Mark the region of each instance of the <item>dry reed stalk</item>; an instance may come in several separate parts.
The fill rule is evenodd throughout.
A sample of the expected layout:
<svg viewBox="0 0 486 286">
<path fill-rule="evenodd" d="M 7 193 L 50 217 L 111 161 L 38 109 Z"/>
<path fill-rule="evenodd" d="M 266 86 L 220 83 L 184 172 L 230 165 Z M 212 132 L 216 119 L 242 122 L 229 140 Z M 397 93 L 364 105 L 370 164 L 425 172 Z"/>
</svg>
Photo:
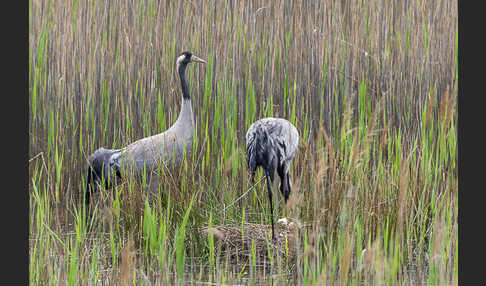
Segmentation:
<svg viewBox="0 0 486 286">
<path fill-rule="evenodd" d="M 134 234 L 130 233 L 126 245 L 122 248 L 121 253 L 120 276 L 119 285 L 131 285 L 135 274 L 136 263 L 135 258 L 135 252 L 133 240 L 133 235 Z"/>
</svg>

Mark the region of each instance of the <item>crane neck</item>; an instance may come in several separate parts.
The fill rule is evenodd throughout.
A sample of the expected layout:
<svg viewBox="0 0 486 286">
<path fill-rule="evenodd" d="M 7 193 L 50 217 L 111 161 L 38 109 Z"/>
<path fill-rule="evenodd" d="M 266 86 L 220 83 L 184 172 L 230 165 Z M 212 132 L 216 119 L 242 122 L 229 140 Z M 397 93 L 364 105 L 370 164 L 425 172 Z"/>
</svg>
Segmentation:
<svg viewBox="0 0 486 286">
<path fill-rule="evenodd" d="M 182 95 L 182 104 L 180 113 L 176 122 L 176 125 L 183 125 L 182 129 L 193 130 L 194 121 L 192 108 L 191 99 L 185 76 L 185 71 L 187 66 L 186 64 L 182 64 L 177 67 L 181 83 Z"/>
<path fill-rule="evenodd" d="M 178 71 L 181 83 L 182 95 L 184 100 L 189 100 L 191 99 L 185 76 L 185 72 L 186 70 L 187 64 L 182 64 L 178 66 Z"/>
</svg>

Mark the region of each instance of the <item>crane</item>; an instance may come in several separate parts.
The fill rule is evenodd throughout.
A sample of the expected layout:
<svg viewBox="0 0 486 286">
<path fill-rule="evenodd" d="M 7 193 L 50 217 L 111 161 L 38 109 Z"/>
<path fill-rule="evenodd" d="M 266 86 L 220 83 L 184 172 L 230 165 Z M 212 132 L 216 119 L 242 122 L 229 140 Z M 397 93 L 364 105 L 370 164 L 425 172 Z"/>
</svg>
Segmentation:
<svg viewBox="0 0 486 286">
<path fill-rule="evenodd" d="M 295 156 L 299 141 L 299 134 L 295 126 L 287 120 L 282 118 L 278 118 L 268 117 L 255 121 L 249 128 L 246 134 L 246 148 L 247 166 L 251 174 L 253 180 L 257 167 L 261 166 L 265 173 L 267 184 L 267 190 L 270 204 L 272 231 L 272 239 L 275 239 L 274 230 L 272 192 L 275 170 L 280 178 L 280 183 L 279 188 L 285 199 L 285 204 L 290 196 L 291 189 L 289 172 L 289 168 Z"/>
<path fill-rule="evenodd" d="M 141 174 L 145 171 L 148 175 L 149 181 L 153 171 L 162 166 L 170 166 L 177 168 L 181 162 L 184 156 L 184 149 L 188 154 L 192 151 L 192 147 L 194 132 L 194 118 L 192 109 L 191 98 L 185 76 L 186 68 L 190 62 L 203 63 L 207 63 L 187 50 L 178 55 L 176 61 L 176 69 L 179 75 L 182 93 L 182 106 L 178 117 L 176 121 L 170 128 L 163 132 L 152 136 L 140 139 L 132 143 L 121 149 L 106 149 L 102 147 L 93 152 L 88 159 L 88 164 L 86 180 L 86 189 L 85 204 L 89 205 L 90 198 L 95 186 L 105 182 L 105 189 L 116 183 L 122 178 L 128 175 Z"/>
</svg>

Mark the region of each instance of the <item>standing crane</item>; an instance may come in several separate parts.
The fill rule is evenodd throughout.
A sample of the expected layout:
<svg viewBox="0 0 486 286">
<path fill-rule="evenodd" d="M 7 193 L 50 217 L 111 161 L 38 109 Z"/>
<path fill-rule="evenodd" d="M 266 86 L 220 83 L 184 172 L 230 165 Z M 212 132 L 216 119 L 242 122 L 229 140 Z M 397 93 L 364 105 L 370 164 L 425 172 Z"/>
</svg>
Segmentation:
<svg viewBox="0 0 486 286">
<path fill-rule="evenodd" d="M 144 138 L 138 140 L 121 149 L 106 149 L 102 147 L 98 149 L 89 156 L 88 162 L 85 204 L 89 205 L 90 197 L 94 186 L 104 181 L 106 189 L 113 184 L 116 184 L 117 180 L 128 175 L 141 174 L 146 171 L 149 181 L 153 171 L 162 166 L 172 166 L 177 169 L 184 156 L 184 150 L 189 154 L 192 150 L 193 137 L 194 133 L 194 118 L 192 109 L 191 98 L 185 76 L 186 68 L 190 62 L 207 63 L 190 52 L 186 51 L 178 55 L 176 62 L 176 67 L 180 80 L 182 92 L 182 107 L 176 122 L 167 130 L 159 134 Z"/>
<path fill-rule="evenodd" d="M 291 190 L 289 172 L 289 167 L 295 156 L 299 140 L 299 134 L 295 126 L 287 120 L 280 118 L 263 118 L 253 123 L 248 130 L 246 134 L 246 150 L 247 164 L 253 181 L 256 170 L 260 165 L 265 172 L 267 183 L 267 188 L 270 204 L 272 231 L 272 239 L 275 239 L 274 230 L 272 192 L 275 170 L 276 170 L 280 178 L 280 183 L 279 188 L 287 203 Z"/>
</svg>

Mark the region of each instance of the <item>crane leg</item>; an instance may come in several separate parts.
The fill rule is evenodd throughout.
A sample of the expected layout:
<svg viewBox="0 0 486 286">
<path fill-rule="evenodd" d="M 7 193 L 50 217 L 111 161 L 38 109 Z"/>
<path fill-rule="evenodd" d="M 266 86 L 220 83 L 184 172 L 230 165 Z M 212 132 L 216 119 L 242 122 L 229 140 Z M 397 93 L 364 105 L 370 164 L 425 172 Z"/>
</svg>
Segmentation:
<svg viewBox="0 0 486 286">
<path fill-rule="evenodd" d="M 280 185 L 279 187 L 282 194 L 284 196 L 285 202 L 286 204 L 290 194 L 290 187 L 289 174 L 288 170 L 285 170 L 284 166 L 282 166 L 276 169 L 280 178 Z"/>
<path fill-rule="evenodd" d="M 285 192 L 284 194 L 285 200 L 286 203 L 289 197 L 291 192 L 290 179 L 289 173 L 287 172 L 284 177 L 285 185 Z"/>
<path fill-rule="evenodd" d="M 92 185 L 94 184 L 92 171 L 91 168 L 92 167 L 88 167 L 86 179 L 86 183 L 85 204 L 86 208 L 88 208 L 90 203 L 91 194 L 92 190 L 91 190 L 93 186 Z"/>
<path fill-rule="evenodd" d="M 270 205 L 270 212 L 272 231 L 272 240 L 275 239 L 274 228 L 274 224 L 273 215 L 274 217 L 273 209 L 272 194 L 272 190 L 271 186 L 273 185 L 273 181 L 271 177 L 267 173 L 267 189 Z"/>
</svg>

